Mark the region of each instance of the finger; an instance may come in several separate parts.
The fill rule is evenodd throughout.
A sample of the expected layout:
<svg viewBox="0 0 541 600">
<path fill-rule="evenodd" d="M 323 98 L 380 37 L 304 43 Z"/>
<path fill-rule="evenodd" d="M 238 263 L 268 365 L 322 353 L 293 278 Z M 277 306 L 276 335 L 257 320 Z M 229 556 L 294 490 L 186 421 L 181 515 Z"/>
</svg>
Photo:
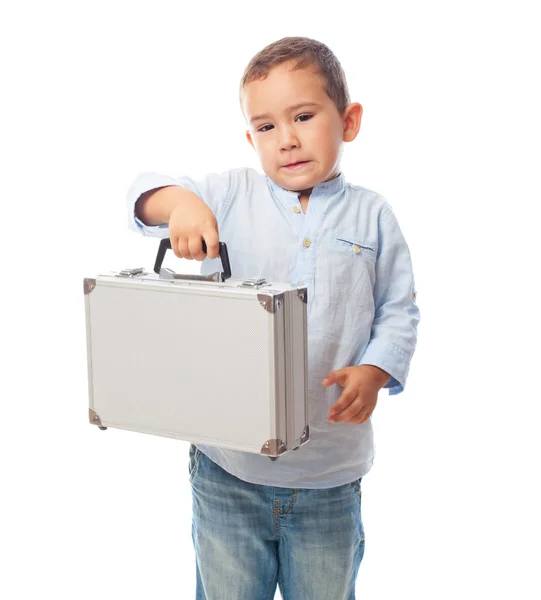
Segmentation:
<svg viewBox="0 0 541 600">
<path fill-rule="evenodd" d="M 356 397 L 352 403 L 345 409 L 341 412 L 332 416 L 330 419 L 339 422 L 351 422 L 355 420 L 359 413 L 366 410 L 360 398 Z"/>
<path fill-rule="evenodd" d="M 371 414 L 370 411 L 367 411 L 366 408 L 362 408 L 357 415 L 353 416 L 350 420 L 350 422 L 357 424 L 363 424 L 369 420 Z"/>
<path fill-rule="evenodd" d="M 363 424 L 368 421 L 371 415 L 370 413 L 361 411 L 360 415 L 357 416 L 358 424 Z"/>
<path fill-rule="evenodd" d="M 346 387 L 344 391 L 341 395 L 336 403 L 331 407 L 329 411 L 330 415 L 338 415 L 352 404 L 357 397 L 358 393 L 356 388 L 348 388 Z"/>
<path fill-rule="evenodd" d="M 207 257 L 210 259 L 216 259 L 219 255 L 219 239 L 218 232 L 212 228 L 205 231 L 203 235 L 207 248 Z"/>
<path fill-rule="evenodd" d="M 180 258 L 185 258 L 189 260 L 191 260 L 191 256 L 188 245 L 188 241 L 187 238 L 179 238 L 177 242 L 177 248 L 178 252 L 177 256 Z"/>
<path fill-rule="evenodd" d="M 188 246 L 191 257 L 199 261 L 205 260 L 206 255 L 203 251 L 202 246 L 202 240 L 201 236 L 193 236 L 189 238 Z"/>
<path fill-rule="evenodd" d="M 344 384 L 347 378 L 348 372 L 344 368 L 339 370 L 333 371 L 328 374 L 322 382 L 323 385 L 327 387 L 335 383 Z"/>
<path fill-rule="evenodd" d="M 176 237 L 171 236 L 170 239 L 171 248 L 174 254 L 177 258 L 183 258 L 179 255 L 178 242 L 178 237 L 174 236 Z"/>
</svg>

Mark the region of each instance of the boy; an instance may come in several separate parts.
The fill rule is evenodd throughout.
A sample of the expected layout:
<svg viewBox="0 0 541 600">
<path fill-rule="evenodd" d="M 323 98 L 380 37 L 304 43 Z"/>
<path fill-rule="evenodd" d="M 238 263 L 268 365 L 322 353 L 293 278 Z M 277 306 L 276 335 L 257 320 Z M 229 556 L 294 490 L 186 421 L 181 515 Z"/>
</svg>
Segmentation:
<svg viewBox="0 0 541 600">
<path fill-rule="evenodd" d="M 295 282 L 308 287 L 308 384 L 310 441 L 295 452 L 286 453 L 276 462 L 259 455 L 200 445 L 190 447 L 190 477 L 193 495 L 193 540 L 196 556 L 197 600 L 267 600 L 274 597 L 277 584 L 286 600 L 354 600 L 356 576 L 364 553 L 364 530 L 361 518 L 361 479 L 371 468 L 374 452 L 371 418 L 381 387 L 394 394 L 403 390 L 416 342 L 418 317 L 409 252 L 389 204 L 375 192 L 347 183 L 339 167 L 343 144 L 354 140 L 360 128 L 362 106 L 349 100 L 345 76 L 337 59 L 325 45 L 307 38 L 285 38 L 264 48 L 249 64 L 241 81 L 241 106 L 248 125 L 247 139 L 258 154 L 265 176 L 252 169 L 236 169 L 197 181 L 145 173 L 135 180 L 127 197 L 131 227 L 153 237 L 170 237 L 175 256 L 203 261 L 202 240 L 207 244 L 208 259 L 200 266 L 203 274 L 217 270 L 218 240 L 227 242 L 234 279 L 261 275 L 276 281 Z"/>
</svg>

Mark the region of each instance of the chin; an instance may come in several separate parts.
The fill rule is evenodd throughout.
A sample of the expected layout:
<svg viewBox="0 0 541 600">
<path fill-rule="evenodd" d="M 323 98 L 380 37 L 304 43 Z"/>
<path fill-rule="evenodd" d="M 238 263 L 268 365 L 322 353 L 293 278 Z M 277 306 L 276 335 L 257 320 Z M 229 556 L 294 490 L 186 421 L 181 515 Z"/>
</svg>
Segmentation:
<svg viewBox="0 0 541 600">
<path fill-rule="evenodd" d="M 288 179 L 281 178 L 284 184 L 279 184 L 283 187 L 292 191 L 300 191 L 312 188 L 319 184 L 322 180 L 313 177 L 313 175 L 310 177 L 302 177 L 304 176 L 287 178 Z"/>
</svg>

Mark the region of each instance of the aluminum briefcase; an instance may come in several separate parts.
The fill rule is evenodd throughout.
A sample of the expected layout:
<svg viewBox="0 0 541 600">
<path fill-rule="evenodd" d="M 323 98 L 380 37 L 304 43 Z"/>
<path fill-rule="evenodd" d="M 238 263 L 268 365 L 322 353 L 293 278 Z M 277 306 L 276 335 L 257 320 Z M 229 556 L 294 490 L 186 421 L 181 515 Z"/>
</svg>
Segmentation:
<svg viewBox="0 0 541 600">
<path fill-rule="evenodd" d="M 152 273 L 141 269 L 128 269 L 84 279 L 90 422 L 102 429 L 110 427 L 175 438 L 191 442 L 266 455 L 273 459 L 309 441 L 307 398 L 307 291 L 305 287 L 267 281 L 262 278 L 232 280 L 226 244 L 219 243 L 223 272 L 210 275 L 180 275 L 161 266 L 171 240 L 162 239 Z"/>
</svg>

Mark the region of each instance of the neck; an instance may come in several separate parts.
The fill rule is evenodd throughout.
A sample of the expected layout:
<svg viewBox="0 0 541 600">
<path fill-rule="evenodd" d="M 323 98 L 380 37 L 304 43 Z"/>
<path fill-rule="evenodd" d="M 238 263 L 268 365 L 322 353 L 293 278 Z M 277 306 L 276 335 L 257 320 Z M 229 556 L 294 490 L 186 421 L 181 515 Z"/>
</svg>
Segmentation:
<svg viewBox="0 0 541 600">
<path fill-rule="evenodd" d="M 309 188 L 309 189 L 301 191 L 299 194 L 299 201 L 301 205 L 301 207 L 304 213 L 306 213 L 307 206 L 309 201 L 309 198 L 313 188 Z"/>
</svg>

